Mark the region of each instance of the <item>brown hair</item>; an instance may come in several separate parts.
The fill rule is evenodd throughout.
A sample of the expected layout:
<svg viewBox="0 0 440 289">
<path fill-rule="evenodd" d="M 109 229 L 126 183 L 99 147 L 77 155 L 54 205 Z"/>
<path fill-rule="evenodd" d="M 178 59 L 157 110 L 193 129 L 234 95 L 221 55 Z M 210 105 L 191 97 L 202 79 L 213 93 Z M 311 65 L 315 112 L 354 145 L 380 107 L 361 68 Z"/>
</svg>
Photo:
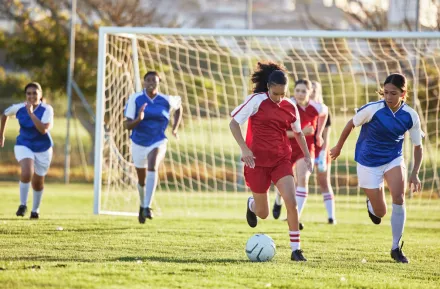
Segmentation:
<svg viewBox="0 0 440 289">
<path fill-rule="evenodd" d="M 277 84 L 286 85 L 288 81 L 287 72 L 286 68 L 282 65 L 271 61 L 265 62 L 258 62 L 257 67 L 253 73 L 251 79 L 254 84 L 253 93 L 268 92 L 268 85 Z"/>
<path fill-rule="evenodd" d="M 24 89 L 25 95 L 26 93 L 28 88 L 34 88 L 40 91 L 42 95 L 42 93 L 43 93 L 41 85 L 37 82 L 31 82 L 27 84 Z M 43 101 L 43 95 L 41 98 L 41 101 Z"/>
<path fill-rule="evenodd" d="M 308 90 L 311 90 L 312 88 L 312 84 L 310 80 L 306 79 L 300 79 L 295 82 L 295 87 L 300 84 L 304 84 Z"/>
<path fill-rule="evenodd" d="M 383 84 L 384 87 L 387 84 L 392 84 L 398 88 L 403 93 L 408 91 L 407 85 L 407 81 L 406 77 L 402 74 L 396 73 L 392 74 L 390 74 L 385 80 Z M 381 88 L 380 89 L 377 93 L 381 96 L 383 97 L 384 95 L 384 90 L 385 89 Z M 404 100 L 405 102 L 407 98 L 407 93 L 405 93 Z"/>
</svg>

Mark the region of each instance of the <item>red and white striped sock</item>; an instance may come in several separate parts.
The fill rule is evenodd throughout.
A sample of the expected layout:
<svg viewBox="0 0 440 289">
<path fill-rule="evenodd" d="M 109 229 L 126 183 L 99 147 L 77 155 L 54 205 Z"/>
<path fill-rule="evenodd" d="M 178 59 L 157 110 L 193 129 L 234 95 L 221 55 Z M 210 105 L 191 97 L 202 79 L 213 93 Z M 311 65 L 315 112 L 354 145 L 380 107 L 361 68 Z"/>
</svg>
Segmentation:
<svg viewBox="0 0 440 289">
<path fill-rule="evenodd" d="M 324 203 L 328 214 L 328 218 L 335 219 L 334 212 L 335 205 L 334 200 L 334 196 L 333 192 L 322 193 Z"/>
<path fill-rule="evenodd" d="M 290 244 L 292 251 L 294 251 L 300 249 L 300 231 L 289 231 L 290 239 Z"/>
<path fill-rule="evenodd" d="M 307 189 L 304 187 L 297 187 L 296 192 L 296 199 L 298 207 L 298 216 L 300 217 L 304 206 L 308 195 Z"/>
</svg>

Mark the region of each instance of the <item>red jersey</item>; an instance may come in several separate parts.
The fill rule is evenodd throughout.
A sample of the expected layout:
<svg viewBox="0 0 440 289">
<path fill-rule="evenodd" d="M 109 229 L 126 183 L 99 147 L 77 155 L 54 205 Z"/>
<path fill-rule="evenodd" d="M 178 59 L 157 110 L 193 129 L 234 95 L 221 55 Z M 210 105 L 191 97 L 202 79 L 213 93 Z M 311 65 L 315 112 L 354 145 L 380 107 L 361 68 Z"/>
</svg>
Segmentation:
<svg viewBox="0 0 440 289">
<path fill-rule="evenodd" d="M 293 128 L 297 132 L 301 131 L 298 110 L 296 106 L 291 100 L 284 98 L 278 103 L 273 102 L 270 98 L 268 93 L 258 93 L 248 96 L 243 104 L 234 109 L 231 115 L 240 125 L 249 120 L 246 138 L 246 144 L 253 153 L 255 157 L 255 162 L 256 166 L 267 167 L 274 167 L 281 161 L 290 159 L 292 151 L 286 131 Z"/>
<path fill-rule="evenodd" d="M 297 105 L 301 122 L 301 129 L 307 126 L 311 125 L 316 133 L 319 115 L 320 116 L 327 113 L 323 105 L 314 101 L 310 100 L 308 105 L 304 108 L 298 105 Z M 311 156 L 314 157 L 315 143 L 315 134 L 305 136 L 306 142 Z M 293 138 L 291 138 L 290 143 L 293 151 L 300 151 L 301 149 L 297 141 Z M 296 102 L 293 98 L 292 100 L 296 105 Z"/>
</svg>

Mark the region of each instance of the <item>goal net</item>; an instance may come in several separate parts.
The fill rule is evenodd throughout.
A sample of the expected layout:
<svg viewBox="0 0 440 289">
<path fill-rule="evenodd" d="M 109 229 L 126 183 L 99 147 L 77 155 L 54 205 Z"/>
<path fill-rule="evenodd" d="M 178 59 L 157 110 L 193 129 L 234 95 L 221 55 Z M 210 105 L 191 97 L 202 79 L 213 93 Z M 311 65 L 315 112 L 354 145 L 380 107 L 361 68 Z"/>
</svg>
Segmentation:
<svg viewBox="0 0 440 289">
<path fill-rule="evenodd" d="M 424 143 L 425 157 L 420 174 L 425 192 L 409 205 L 417 205 L 427 199 L 436 198 L 439 190 L 438 167 L 439 131 L 438 127 L 439 109 L 440 45 L 439 34 L 433 33 L 290 31 L 205 30 L 171 29 L 124 28 L 105 27 L 100 29 L 97 105 L 95 172 L 95 213 L 124 214 L 136 214 L 139 202 L 136 173 L 131 160 L 130 143 L 130 132 L 123 128 L 124 107 L 130 94 L 142 90 L 142 77 L 148 70 L 155 70 L 161 75 L 160 93 L 182 96 L 183 118 L 178 141 L 168 132 L 168 148 L 165 159 L 159 170 L 160 179 L 154 206 L 160 215 L 197 215 L 203 213 L 214 216 L 226 208 L 237 208 L 238 215 L 242 213 L 247 191 L 243 177 L 243 165 L 240 161 L 240 151 L 229 130 L 230 113 L 251 91 L 250 75 L 258 61 L 270 60 L 285 64 L 290 73 L 291 79 L 289 91 L 293 92 L 294 79 L 305 78 L 322 83 L 324 100 L 332 116 L 330 147 L 336 143 L 342 129 L 358 108 L 367 102 L 379 100 L 376 92 L 388 74 L 396 72 L 405 74 L 410 81 L 409 104 L 419 113 L 426 136 Z M 332 163 L 331 180 L 338 203 L 364 205 L 364 198 L 357 186 L 356 167 L 354 160 L 354 147 L 360 129 L 356 129 L 348 140 L 339 159 Z M 310 194 L 321 200 L 319 189 L 313 174 L 310 181 Z M 405 159 L 410 169 L 412 160 L 412 145 L 405 141 Z"/>
</svg>

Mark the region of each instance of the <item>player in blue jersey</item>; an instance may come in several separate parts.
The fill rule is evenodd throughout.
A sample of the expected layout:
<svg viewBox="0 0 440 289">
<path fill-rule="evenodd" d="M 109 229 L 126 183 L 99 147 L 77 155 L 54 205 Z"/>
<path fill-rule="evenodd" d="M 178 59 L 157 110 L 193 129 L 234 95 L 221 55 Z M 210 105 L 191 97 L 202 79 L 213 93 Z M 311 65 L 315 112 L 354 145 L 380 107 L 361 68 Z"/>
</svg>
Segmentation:
<svg viewBox="0 0 440 289">
<path fill-rule="evenodd" d="M 344 143 L 354 127 L 362 126 L 360 134 L 356 145 L 355 156 L 359 186 L 364 190 L 367 196 L 367 208 L 370 217 L 374 224 L 379 224 L 386 213 L 386 205 L 383 185 L 385 178 L 392 197 L 392 212 L 391 221 L 393 241 L 392 242 L 391 257 L 398 262 L 408 264 L 408 260 L 403 253 L 399 243 L 403 233 L 406 216 L 405 204 L 406 170 L 403 158 L 402 147 L 404 135 L 408 130 L 414 147 L 414 165 L 409 182 L 413 191 L 419 192 L 421 188 L 421 183 L 418 175 L 422 160 L 423 151 L 422 146 L 422 139 L 424 135 L 422 131 L 418 114 L 405 103 L 407 88 L 407 82 L 405 76 L 398 74 L 391 74 L 386 79 L 380 93 L 384 97 L 379 101 L 369 103 L 359 109 L 353 118 L 346 125 L 336 146 L 330 152 L 332 159 L 336 159 L 339 155 Z"/>
<path fill-rule="evenodd" d="M 43 96 L 40 84 L 33 82 L 26 85 L 24 90 L 26 95 L 26 102 L 14 105 L 6 109 L 1 119 L 0 132 L 0 147 L 4 147 L 4 143 L 5 139 L 4 134 L 7 121 L 10 116 L 16 116 L 20 126 L 19 134 L 16 140 L 16 144 L 14 148 L 15 156 L 21 167 L 21 173 L 19 185 L 20 195 L 20 205 L 16 213 L 17 216 L 24 216 L 27 211 L 27 202 L 30 186 L 32 183 L 33 193 L 33 206 L 31 212 L 30 219 L 39 219 L 39 209 L 43 192 L 45 176 L 49 169 L 52 157 L 52 149 L 53 143 L 49 131 L 53 125 L 53 108 L 49 105 L 42 102 Z"/>
<path fill-rule="evenodd" d="M 165 135 L 165 131 L 168 125 L 171 111 L 175 111 L 172 133 L 177 139 L 178 135 L 177 132 L 182 117 L 181 100 L 180 96 L 172 96 L 159 93 L 158 89 L 160 78 L 157 72 L 153 71 L 148 71 L 144 77 L 144 90 L 140 92 L 135 93 L 129 97 L 125 110 L 126 121 L 124 123 L 125 128 L 132 131 L 131 136 L 132 144 L 131 149 L 133 161 L 138 175 L 138 188 L 140 199 L 140 208 L 138 217 L 139 223 L 145 223 L 146 218 L 152 219 L 153 215 L 151 210 L 151 206 L 158 181 L 158 174 L 157 170 L 166 153 L 167 139 Z"/>
</svg>

